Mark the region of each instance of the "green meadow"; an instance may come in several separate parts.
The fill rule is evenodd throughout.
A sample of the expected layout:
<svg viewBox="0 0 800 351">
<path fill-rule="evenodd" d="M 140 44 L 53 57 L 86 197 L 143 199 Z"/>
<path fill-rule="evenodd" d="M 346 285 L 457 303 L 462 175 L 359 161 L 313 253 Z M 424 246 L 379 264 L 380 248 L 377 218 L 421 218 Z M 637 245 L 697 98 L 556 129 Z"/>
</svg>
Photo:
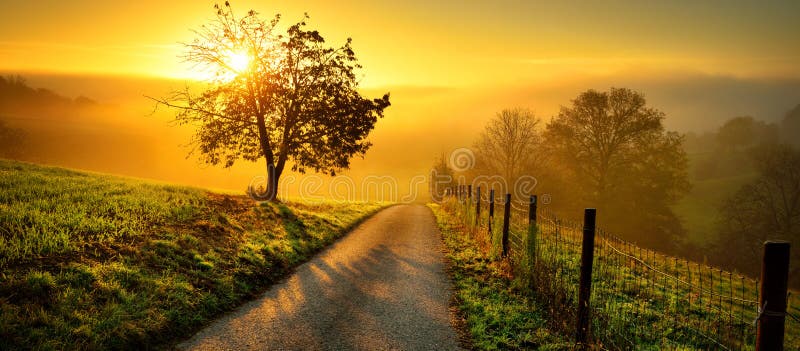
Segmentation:
<svg viewBox="0 0 800 351">
<path fill-rule="evenodd" d="M 285 201 L 278 203 L 257 203 L 243 196 L 219 194 L 200 189 L 4 160 L 0 160 L 0 322 L 0 349 L 123 349 L 166 348 L 218 316 L 258 293 L 363 220 L 389 204 Z"/>
</svg>

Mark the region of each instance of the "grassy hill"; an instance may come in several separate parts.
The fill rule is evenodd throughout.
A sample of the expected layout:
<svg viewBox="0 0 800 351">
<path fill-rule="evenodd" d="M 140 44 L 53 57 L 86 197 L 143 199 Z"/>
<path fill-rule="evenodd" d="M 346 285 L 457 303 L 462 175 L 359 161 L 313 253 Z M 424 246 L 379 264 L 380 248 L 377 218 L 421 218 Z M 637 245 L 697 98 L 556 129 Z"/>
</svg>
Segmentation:
<svg viewBox="0 0 800 351">
<path fill-rule="evenodd" d="M 308 203 L 288 201 L 280 204 L 257 204 L 245 197 L 219 194 L 199 189 L 9 161 L 0 160 L 0 321 L 0 349 L 135 349 L 164 346 L 190 333 L 222 312 L 230 309 L 262 290 L 291 269 L 342 235 L 359 222 L 389 204 L 373 203 Z"/>
</svg>

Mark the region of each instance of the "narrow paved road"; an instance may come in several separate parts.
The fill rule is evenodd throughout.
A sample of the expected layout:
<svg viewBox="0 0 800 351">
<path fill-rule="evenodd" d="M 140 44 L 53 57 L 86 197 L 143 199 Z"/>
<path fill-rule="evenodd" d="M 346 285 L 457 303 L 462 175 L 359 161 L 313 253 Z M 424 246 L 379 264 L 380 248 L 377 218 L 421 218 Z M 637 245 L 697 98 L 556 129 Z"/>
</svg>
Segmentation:
<svg viewBox="0 0 800 351">
<path fill-rule="evenodd" d="M 456 333 L 451 326 L 448 305 L 451 291 L 442 260 L 442 249 L 434 216 L 427 207 L 420 205 L 398 205 L 382 211 L 363 223 L 347 236 L 300 267 L 286 280 L 274 286 L 262 296 L 212 324 L 177 347 L 181 349 L 204 350 L 459 350 Z"/>
</svg>

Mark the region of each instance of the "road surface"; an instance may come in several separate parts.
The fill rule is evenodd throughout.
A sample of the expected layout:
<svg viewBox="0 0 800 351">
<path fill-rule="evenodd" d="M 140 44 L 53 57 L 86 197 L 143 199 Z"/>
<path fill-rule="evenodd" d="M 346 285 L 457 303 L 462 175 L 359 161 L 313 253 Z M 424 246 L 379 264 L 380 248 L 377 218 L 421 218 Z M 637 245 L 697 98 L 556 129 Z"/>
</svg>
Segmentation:
<svg viewBox="0 0 800 351">
<path fill-rule="evenodd" d="M 190 350 L 459 350 L 457 334 L 451 325 L 448 305 L 451 293 L 449 281 L 444 270 L 439 232 L 432 212 L 423 205 L 399 205 L 385 209 L 363 223 L 346 236 L 310 261 L 298 267 L 292 275 L 272 287 L 259 298 L 214 322 L 177 348 Z"/>
</svg>

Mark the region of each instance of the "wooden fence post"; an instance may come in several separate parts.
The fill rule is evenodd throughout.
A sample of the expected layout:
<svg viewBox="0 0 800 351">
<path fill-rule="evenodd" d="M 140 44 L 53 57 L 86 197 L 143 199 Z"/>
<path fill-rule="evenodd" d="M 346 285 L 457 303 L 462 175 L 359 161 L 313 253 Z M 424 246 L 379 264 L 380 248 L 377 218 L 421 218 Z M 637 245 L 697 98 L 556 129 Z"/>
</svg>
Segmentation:
<svg viewBox="0 0 800 351">
<path fill-rule="evenodd" d="M 586 208 L 584 214 L 583 238 L 581 258 L 579 291 L 577 317 L 577 322 L 576 343 L 583 346 L 587 345 L 589 332 L 590 314 L 590 298 L 594 249 L 596 209 L 592 208 Z"/>
<path fill-rule="evenodd" d="M 538 231 L 537 224 L 537 195 L 530 195 L 529 204 L 528 221 L 529 219 L 525 251 L 527 255 L 528 259 L 529 289 L 533 290 L 534 288 L 535 275 L 534 271 L 535 263 L 537 259 L 538 252 L 537 248 L 536 237 Z"/>
<path fill-rule="evenodd" d="M 495 192 L 494 189 L 490 189 L 489 209 L 488 230 L 490 241 L 491 243 L 492 233 L 492 224 L 494 213 L 494 196 Z"/>
<path fill-rule="evenodd" d="M 528 225 L 528 235 L 527 239 L 528 245 L 528 254 L 532 256 L 536 254 L 535 250 L 536 246 L 536 235 L 538 234 L 537 221 L 537 195 L 531 195 L 529 200 Z M 530 257 L 531 263 L 536 258 Z M 534 248 L 534 251 L 531 251 L 530 247 Z"/>
<path fill-rule="evenodd" d="M 504 212 L 503 224 L 502 233 L 502 256 L 506 258 L 508 254 L 509 242 L 509 230 L 510 222 L 511 200 L 511 194 L 507 193 L 505 197 Z"/>
<path fill-rule="evenodd" d="M 477 226 L 479 223 L 481 206 L 480 201 L 481 203 L 481 188 L 479 185 L 476 190 L 476 214 L 475 225 Z"/>
<path fill-rule="evenodd" d="M 787 306 L 787 294 L 790 253 L 790 243 L 785 241 L 766 241 L 764 245 L 759 295 L 759 313 L 756 343 L 756 351 L 777 350 L 783 350 L 783 345 L 785 329 L 785 317 Z"/>
</svg>

